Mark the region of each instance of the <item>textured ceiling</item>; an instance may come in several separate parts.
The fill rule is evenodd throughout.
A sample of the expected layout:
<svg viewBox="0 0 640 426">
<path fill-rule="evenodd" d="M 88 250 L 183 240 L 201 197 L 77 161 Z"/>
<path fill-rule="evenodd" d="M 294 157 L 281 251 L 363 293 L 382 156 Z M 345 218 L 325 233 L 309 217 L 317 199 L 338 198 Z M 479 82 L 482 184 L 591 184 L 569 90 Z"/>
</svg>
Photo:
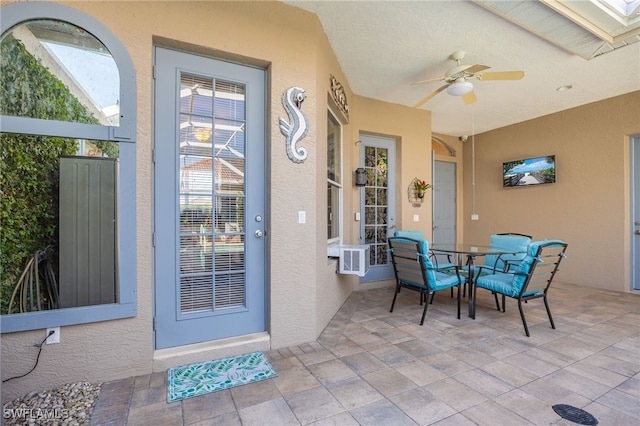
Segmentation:
<svg viewBox="0 0 640 426">
<path fill-rule="evenodd" d="M 476 134 L 619 95 L 640 90 L 640 42 L 588 60 L 568 52 L 467 0 L 448 1 L 287 1 L 283 2 L 314 12 L 320 20 L 352 90 L 358 95 L 388 102 L 411 106 L 444 84 L 438 81 L 417 85 L 410 84 L 418 80 L 441 77 L 456 64 L 447 58 L 453 51 L 466 50 L 463 64 L 483 64 L 491 67 L 487 72 L 518 70 L 525 71 L 524 79 L 516 81 L 473 81 L 478 101 L 466 106 L 461 99 L 443 92 L 421 107 L 432 112 L 432 132 L 456 136 Z M 572 84 L 573 89 L 560 93 L 556 88 Z"/>
</svg>

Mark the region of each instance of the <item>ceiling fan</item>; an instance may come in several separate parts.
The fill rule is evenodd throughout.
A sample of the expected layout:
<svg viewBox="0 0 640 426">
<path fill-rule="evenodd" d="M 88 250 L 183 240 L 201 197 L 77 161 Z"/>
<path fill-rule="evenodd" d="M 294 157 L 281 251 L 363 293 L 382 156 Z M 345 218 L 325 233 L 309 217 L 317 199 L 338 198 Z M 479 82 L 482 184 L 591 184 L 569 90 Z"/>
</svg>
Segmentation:
<svg viewBox="0 0 640 426">
<path fill-rule="evenodd" d="M 445 81 L 445 84 L 424 98 L 413 107 L 419 108 L 438 94 L 446 89 L 449 94 L 455 96 L 461 96 L 466 105 L 474 103 L 477 99 L 471 80 L 519 80 L 523 78 L 525 72 L 519 71 L 481 72 L 491 67 L 479 64 L 471 65 L 463 65 L 461 62 L 465 55 L 465 51 L 455 51 L 448 58 L 456 62 L 456 66 L 448 70 L 443 78 L 438 78 L 422 80 L 412 83 L 412 85 L 420 84 L 435 81 Z"/>
</svg>

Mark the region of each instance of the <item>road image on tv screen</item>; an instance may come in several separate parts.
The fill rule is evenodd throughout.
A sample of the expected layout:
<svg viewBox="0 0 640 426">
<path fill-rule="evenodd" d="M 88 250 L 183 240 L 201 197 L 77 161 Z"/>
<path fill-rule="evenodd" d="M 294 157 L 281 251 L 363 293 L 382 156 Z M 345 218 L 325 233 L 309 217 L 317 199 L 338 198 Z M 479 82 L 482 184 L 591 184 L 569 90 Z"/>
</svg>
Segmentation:
<svg viewBox="0 0 640 426">
<path fill-rule="evenodd" d="M 506 162 L 503 163 L 503 187 L 511 187 L 552 183 L 556 181 L 555 172 L 555 156 L 551 155 Z"/>
</svg>

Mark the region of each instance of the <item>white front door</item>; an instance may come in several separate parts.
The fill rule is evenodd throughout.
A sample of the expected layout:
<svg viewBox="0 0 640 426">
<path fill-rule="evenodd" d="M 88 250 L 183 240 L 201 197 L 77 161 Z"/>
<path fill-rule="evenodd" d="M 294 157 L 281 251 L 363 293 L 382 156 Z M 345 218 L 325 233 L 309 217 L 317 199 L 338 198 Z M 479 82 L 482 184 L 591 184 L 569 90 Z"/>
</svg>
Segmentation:
<svg viewBox="0 0 640 426">
<path fill-rule="evenodd" d="M 265 74 L 263 70 L 158 47 L 155 50 L 154 199 L 155 287 L 155 345 L 158 349 L 242 335 L 266 330 L 265 227 Z"/>
</svg>

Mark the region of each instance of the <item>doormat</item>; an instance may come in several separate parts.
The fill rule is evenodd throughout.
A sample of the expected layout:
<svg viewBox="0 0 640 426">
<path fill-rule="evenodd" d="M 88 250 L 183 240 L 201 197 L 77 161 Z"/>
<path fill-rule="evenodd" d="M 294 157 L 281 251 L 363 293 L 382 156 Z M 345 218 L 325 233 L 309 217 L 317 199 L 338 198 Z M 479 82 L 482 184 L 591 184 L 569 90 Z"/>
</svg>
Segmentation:
<svg viewBox="0 0 640 426">
<path fill-rule="evenodd" d="M 211 361 L 168 369 L 167 392 L 167 402 L 172 402 L 209 393 L 278 376 L 262 352 L 255 352 L 247 354 Z"/>
<path fill-rule="evenodd" d="M 552 406 L 553 410 L 562 418 L 578 424 L 583 425 L 594 426 L 598 424 L 597 419 L 592 415 L 586 411 L 579 408 L 564 404 L 560 404 Z"/>
</svg>

